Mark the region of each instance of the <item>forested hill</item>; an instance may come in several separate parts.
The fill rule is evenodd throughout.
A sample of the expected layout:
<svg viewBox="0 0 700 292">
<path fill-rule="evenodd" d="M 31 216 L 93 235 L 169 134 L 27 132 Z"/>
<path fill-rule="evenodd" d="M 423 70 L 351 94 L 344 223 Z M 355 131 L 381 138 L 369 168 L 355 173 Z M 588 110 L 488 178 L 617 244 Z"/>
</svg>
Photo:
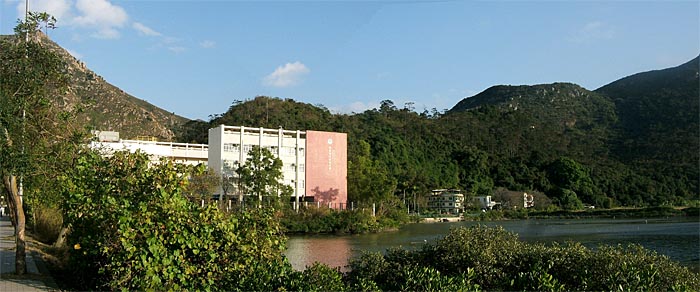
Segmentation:
<svg viewBox="0 0 700 292">
<path fill-rule="evenodd" d="M 677 67 L 635 74 L 613 82 L 598 89 L 595 91 L 610 98 L 616 104 L 616 112 L 620 120 L 617 128 L 619 137 L 613 147 L 614 153 L 625 162 L 666 171 L 677 171 L 679 167 L 684 170 L 696 170 L 700 159 L 700 126 L 699 122 L 700 112 L 700 81 L 699 74 L 700 62 L 699 57 Z M 695 179 L 699 178 L 696 172 Z"/>
<path fill-rule="evenodd" d="M 349 153 L 348 180 L 349 194 L 353 199 L 365 199 L 414 192 L 421 195 L 434 188 L 462 188 L 473 194 L 490 194 L 498 187 L 521 191 L 534 191 L 567 208 L 580 207 L 581 202 L 600 206 L 682 204 L 698 198 L 698 87 L 696 66 L 694 87 L 685 74 L 661 74 L 657 77 L 645 75 L 644 88 L 634 95 L 616 82 L 596 91 L 590 91 L 575 84 L 559 83 L 530 86 L 494 86 L 475 96 L 462 101 L 447 113 L 417 113 L 384 100 L 379 108 L 351 115 L 331 114 L 326 108 L 284 99 L 260 97 L 243 102 L 235 101 L 226 113 L 215 116 L 210 122 L 190 121 L 190 133 L 201 133 L 182 137 L 187 141 L 204 142 L 206 128 L 220 124 L 340 131 L 348 133 Z M 679 141 L 675 133 L 685 133 L 684 143 L 675 143 L 674 152 L 687 154 L 687 159 L 677 156 L 671 160 L 688 162 L 672 173 L 654 165 L 664 165 L 664 158 L 646 150 L 630 153 L 624 149 L 636 149 L 634 145 L 647 145 L 632 130 L 634 126 L 665 130 L 652 132 L 655 140 Z M 630 117 L 643 116 L 647 124 L 629 121 Z M 620 108 L 637 103 L 636 111 Z M 620 80 L 628 83 L 634 76 Z M 687 68 L 687 64 L 671 70 Z M 653 98 L 655 103 L 643 100 Z"/>
<path fill-rule="evenodd" d="M 119 131 L 122 138 L 133 138 L 137 136 L 153 136 L 165 140 L 175 139 L 175 133 L 188 119 L 181 117 L 135 97 L 107 82 L 100 76 L 86 67 L 84 63 L 78 60 L 57 44 L 49 39 L 44 33 L 38 32 L 37 38 L 44 46 L 58 55 L 65 64 L 70 79 L 68 91 L 57 100 L 52 100 L 57 106 L 67 109 L 81 108 L 77 115 L 78 121 L 84 125 L 99 130 Z M 15 36 L 0 36 L 0 41 L 10 41 Z"/>
<path fill-rule="evenodd" d="M 555 83 L 530 86 L 494 86 L 472 97 L 466 98 L 461 101 L 441 118 L 441 124 L 451 129 L 448 133 L 459 133 L 450 137 L 464 144 L 472 144 L 482 149 L 490 149 L 492 153 L 507 156 L 537 152 L 554 157 L 565 155 L 587 163 L 594 157 L 605 159 L 608 155 L 607 144 L 612 135 L 610 129 L 617 121 L 614 105 L 609 99 L 572 83 Z"/>
</svg>

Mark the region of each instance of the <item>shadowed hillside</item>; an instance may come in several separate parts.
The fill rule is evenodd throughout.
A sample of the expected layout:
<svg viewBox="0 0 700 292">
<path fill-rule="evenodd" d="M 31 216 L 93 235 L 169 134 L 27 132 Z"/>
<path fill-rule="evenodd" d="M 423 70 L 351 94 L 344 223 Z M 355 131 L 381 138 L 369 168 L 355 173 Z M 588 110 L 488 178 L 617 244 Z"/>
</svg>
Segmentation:
<svg viewBox="0 0 700 292">
<path fill-rule="evenodd" d="M 654 167 L 666 167 L 687 166 L 696 169 L 700 158 L 700 97 L 699 58 L 695 59 L 677 67 L 635 74 L 621 79 L 599 88 L 595 91 L 613 99 L 620 122 L 618 126 L 619 132 L 619 139 L 615 145 L 614 153 L 625 161 L 637 164 L 649 164 Z"/>
</svg>

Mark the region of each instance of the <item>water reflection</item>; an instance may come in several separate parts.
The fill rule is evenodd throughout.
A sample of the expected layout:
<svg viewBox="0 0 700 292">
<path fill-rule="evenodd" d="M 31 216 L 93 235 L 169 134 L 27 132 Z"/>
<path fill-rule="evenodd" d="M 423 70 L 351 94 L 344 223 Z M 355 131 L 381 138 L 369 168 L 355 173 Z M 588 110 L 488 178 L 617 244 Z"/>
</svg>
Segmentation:
<svg viewBox="0 0 700 292">
<path fill-rule="evenodd" d="M 391 247 L 402 247 L 408 249 L 420 248 L 427 241 L 432 241 L 447 234 L 451 228 L 462 226 L 470 226 L 478 224 L 493 226 L 499 225 L 510 231 L 518 234 L 521 240 L 529 242 L 540 242 L 544 243 L 574 241 L 581 242 L 585 247 L 594 248 L 601 244 L 611 245 L 635 243 L 669 257 L 696 270 L 700 270 L 700 221 L 696 218 L 673 218 L 669 219 L 656 219 L 616 220 L 612 219 L 522 220 L 487 222 L 426 223 L 408 225 L 395 232 L 349 236 L 294 236 L 289 239 L 286 254 L 294 268 L 300 270 L 317 261 L 333 267 L 339 267 L 344 270 L 350 258 L 358 255 L 363 251 L 382 252 Z"/>
<path fill-rule="evenodd" d="M 349 258 L 353 256 L 349 237 L 345 236 L 332 237 L 330 236 L 317 236 L 315 237 L 296 237 L 292 238 L 288 241 L 286 255 L 295 270 L 302 270 L 316 262 L 324 263 L 332 267 L 339 267 L 343 268 L 347 263 Z"/>
</svg>

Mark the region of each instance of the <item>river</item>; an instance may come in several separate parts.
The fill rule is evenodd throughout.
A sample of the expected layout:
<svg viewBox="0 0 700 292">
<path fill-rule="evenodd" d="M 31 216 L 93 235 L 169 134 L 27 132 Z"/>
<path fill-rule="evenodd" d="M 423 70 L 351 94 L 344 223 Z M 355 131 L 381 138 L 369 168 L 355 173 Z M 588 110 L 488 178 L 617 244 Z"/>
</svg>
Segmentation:
<svg viewBox="0 0 700 292">
<path fill-rule="evenodd" d="M 520 239 L 527 242 L 556 242 L 577 241 L 590 248 L 594 248 L 601 244 L 611 245 L 636 243 L 662 254 L 691 268 L 696 271 L 700 271 L 700 219 L 684 216 L 683 218 L 653 219 L 537 219 L 483 222 L 423 223 L 408 224 L 397 231 L 358 235 L 341 235 L 293 236 L 289 238 L 285 254 L 294 268 L 301 270 L 317 261 L 333 267 L 340 267 L 344 270 L 350 258 L 358 255 L 363 251 L 377 251 L 382 252 L 391 247 L 401 246 L 408 249 L 418 248 L 425 243 L 446 235 L 451 228 L 480 224 L 490 226 L 500 225 L 509 231 L 517 233 Z"/>
</svg>

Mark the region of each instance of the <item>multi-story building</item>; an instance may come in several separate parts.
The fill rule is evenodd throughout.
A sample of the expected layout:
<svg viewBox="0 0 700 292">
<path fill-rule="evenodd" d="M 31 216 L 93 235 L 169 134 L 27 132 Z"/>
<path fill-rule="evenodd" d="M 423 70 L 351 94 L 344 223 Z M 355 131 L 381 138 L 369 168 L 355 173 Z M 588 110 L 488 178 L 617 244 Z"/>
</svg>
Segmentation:
<svg viewBox="0 0 700 292">
<path fill-rule="evenodd" d="M 208 133 L 209 141 L 208 166 L 220 175 L 233 177 L 237 168 L 244 164 L 252 147 L 257 146 L 267 149 L 283 162 L 283 182 L 293 189 L 292 200 L 297 203 L 304 201 L 317 202 L 336 208 L 343 208 L 343 204 L 347 204 L 347 135 L 343 133 L 328 132 L 257 128 L 221 125 L 210 129 Z"/>
<path fill-rule="evenodd" d="M 433 190 L 431 195 L 428 199 L 428 207 L 433 210 L 441 214 L 460 214 L 463 209 L 464 196 L 460 190 L 450 189 L 437 189 Z"/>
</svg>

